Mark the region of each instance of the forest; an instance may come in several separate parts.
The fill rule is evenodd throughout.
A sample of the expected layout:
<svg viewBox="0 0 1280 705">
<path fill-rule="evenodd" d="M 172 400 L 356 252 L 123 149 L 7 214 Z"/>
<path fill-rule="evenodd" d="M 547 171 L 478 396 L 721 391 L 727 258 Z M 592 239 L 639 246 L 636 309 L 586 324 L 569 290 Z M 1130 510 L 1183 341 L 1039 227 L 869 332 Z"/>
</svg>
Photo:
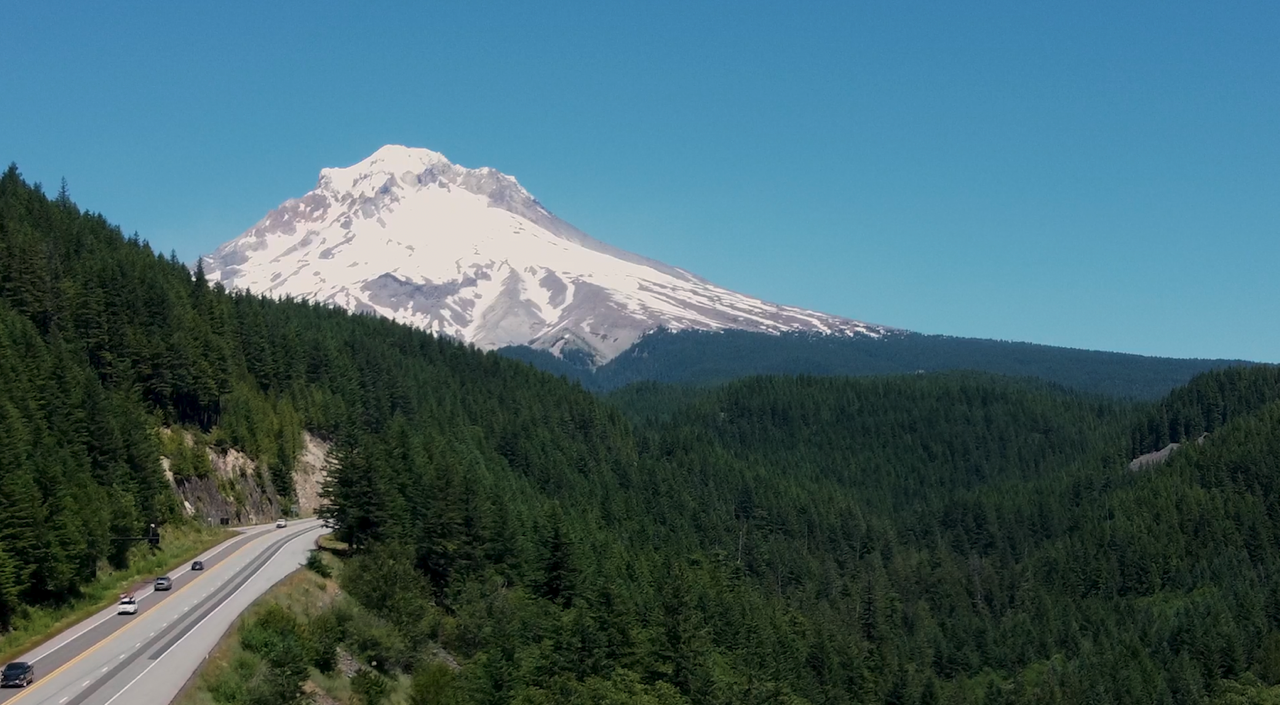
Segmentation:
<svg viewBox="0 0 1280 705">
<path fill-rule="evenodd" d="M 499 353 L 578 382 L 595 391 L 608 392 L 643 381 L 688 385 L 714 385 L 753 375 L 861 376 L 968 370 L 1010 376 L 1033 377 L 1081 391 L 1137 400 L 1155 401 L 1201 372 L 1249 363 L 1242 361 L 1163 358 L 1007 341 L 924 334 L 894 330 L 878 338 L 793 332 L 776 335 L 743 331 L 654 330 L 631 347 L 605 364 L 593 367 L 590 358 L 578 350 L 564 350 L 561 357 L 525 346 L 504 347 Z"/>
<path fill-rule="evenodd" d="M 71 201 L 65 186 L 51 198 L 11 166 L 0 180 L 0 631 L 22 618 L 24 608 L 67 599 L 103 565 L 122 560 L 108 539 L 152 521 L 183 522 L 159 463 L 160 427 L 188 426 L 258 458 L 281 493 L 291 493 L 289 466 L 304 428 L 335 444 L 324 513 L 349 551 L 340 580 L 364 617 L 335 610 L 303 625 L 277 615 L 252 624 L 245 648 L 267 655 L 262 677 L 220 696 L 225 703 L 293 703 L 310 669 L 331 669 L 339 646 L 383 677 L 412 677 L 412 704 L 434 703 L 1271 703 L 1280 695 L 1280 370 L 1264 365 L 1209 370 L 1156 401 L 1133 401 L 1045 381 L 970 371 L 860 377 L 772 375 L 695 388 L 648 383 L 601 395 L 525 364 L 388 322 L 311 303 L 228 291 Z M 1126 465 L 1136 453 L 1189 439 L 1165 464 L 1133 472 Z M 461 667 L 445 679 L 440 671 L 442 651 Z"/>
</svg>

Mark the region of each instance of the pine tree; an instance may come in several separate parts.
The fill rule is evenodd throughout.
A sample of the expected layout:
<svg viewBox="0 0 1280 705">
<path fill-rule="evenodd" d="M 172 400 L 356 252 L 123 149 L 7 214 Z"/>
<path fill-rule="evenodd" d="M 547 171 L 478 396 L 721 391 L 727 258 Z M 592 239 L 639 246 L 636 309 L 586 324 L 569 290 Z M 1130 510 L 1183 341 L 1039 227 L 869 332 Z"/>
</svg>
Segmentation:
<svg viewBox="0 0 1280 705">
<path fill-rule="evenodd" d="M 569 607 L 573 604 L 578 576 L 574 555 L 574 549 L 563 513 L 558 504 L 553 504 L 547 513 L 543 535 L 539 543 L 540 561 L 540 573 L 537 584 L 538 595 L 565 607 Z"/>
<path fill-rule="evenodd" d="M 22 568 L 17 559 L 6 550 L 4 545 L 0 543 L 0 633 L 7 631 L 12 627 L 15 618 L 22 608 L 21 596 L 24 584 L 21 574 Z"/>
<path fill-rule="evenodd" d="M 64 210 L 72 210 L 74 205 L 70 197 L 66 178 L 62 177 L 60 187 L 57 195 L 54 201 L 57 206 Z"/>
<path fill-rule="evenodd" d="M 344 434 L 334 446 L 329 471 L 321 492 L 322 505 L 319 513 L 335 530 L 336 537 L 357 549 L 367 545 L 376 538 L 378 531 L 378 501 L 376 484 L 371 476 L 371 467 L 363 451 L 352 434 Z"/>
</svg>

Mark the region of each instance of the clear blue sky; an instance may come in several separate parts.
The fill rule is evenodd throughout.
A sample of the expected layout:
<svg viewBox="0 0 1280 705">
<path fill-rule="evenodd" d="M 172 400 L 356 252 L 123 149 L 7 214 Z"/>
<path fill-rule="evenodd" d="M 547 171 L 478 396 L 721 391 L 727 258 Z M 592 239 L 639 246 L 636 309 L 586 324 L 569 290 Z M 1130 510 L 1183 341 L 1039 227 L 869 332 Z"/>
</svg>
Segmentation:
<svg viewBox="0 0 1280 705">
<path fill-rule="evenodd" d="M 353 164 L 387 142 L 432 148 L 465 166 L 491 166 L 514 175 L 550 209 L 598 238 L 763 298 L 915 330 L 1174 356 L 1280 359 L 1280 7 L 1274 0 L 1226 2 L 640 2 L 320 2 L 295 3 L 9 2 L 0 20 L 0 157 L 52 190 L 65 175 L 74 199 L 188 261 L 239 234 L 277 204 L 312 189 L 321 167 Z"/>
</svg>

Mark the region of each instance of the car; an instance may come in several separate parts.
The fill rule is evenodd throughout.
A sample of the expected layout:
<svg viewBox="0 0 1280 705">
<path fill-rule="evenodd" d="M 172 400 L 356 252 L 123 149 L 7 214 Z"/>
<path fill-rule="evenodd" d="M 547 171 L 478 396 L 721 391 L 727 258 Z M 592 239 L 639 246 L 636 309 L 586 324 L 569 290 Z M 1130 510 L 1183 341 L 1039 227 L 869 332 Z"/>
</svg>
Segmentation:
<svg viewBox="0 0 1280 705">
<path fill-rule="evenodd" d="M 0 675 L 0 687 L 25 687 L 30 685 L 34 679 L 34 669 L 33 664 L 26 662 L 13 662 L 6 665 Z"/>
<path fill-rule="evenodd" d="M 284 528 L 288 525 L 285 519 L 278 519 L 275 525 L 276 528 Z"/>
<path fill-rule="evenodd" d="M 203 561 L 199 560 L 194 560 L 191 566 L 191 571 L 203 571 L 204 567 Z"/>
<path fill-rule="evenodd" d="M 164 591 L 171 590 L 172 586 L 172 581 L 170 577 L 166 576 L 156 577 L 154 584 L 154 591 Z"/>
<path fill-rule="evenodd" d="M 117 615 L 136 615 L 138 612 L 138 606 L 135 598 L 131 595 L 123 596 L 118 604 Z"/>
</svg>

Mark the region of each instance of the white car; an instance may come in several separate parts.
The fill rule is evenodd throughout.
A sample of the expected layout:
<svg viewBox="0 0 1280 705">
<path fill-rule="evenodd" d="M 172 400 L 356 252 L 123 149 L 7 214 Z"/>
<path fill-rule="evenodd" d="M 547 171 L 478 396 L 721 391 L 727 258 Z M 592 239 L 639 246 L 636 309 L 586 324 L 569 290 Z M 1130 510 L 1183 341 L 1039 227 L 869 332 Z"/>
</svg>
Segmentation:
<svg viewBox="0 0 1280 705">
<path fill-rule="evenodd" d="M 138 611 L 138 606 L 135 599 L 132 596 L 121 598 L 117 611 L 118 615 L 136 615 Z"/>
<path fill-rule="evenodd" d="M 288 525 L 285 519 L 279 519 L 274 526 L 277 528 L 284 528 Z"/>
</svg>

